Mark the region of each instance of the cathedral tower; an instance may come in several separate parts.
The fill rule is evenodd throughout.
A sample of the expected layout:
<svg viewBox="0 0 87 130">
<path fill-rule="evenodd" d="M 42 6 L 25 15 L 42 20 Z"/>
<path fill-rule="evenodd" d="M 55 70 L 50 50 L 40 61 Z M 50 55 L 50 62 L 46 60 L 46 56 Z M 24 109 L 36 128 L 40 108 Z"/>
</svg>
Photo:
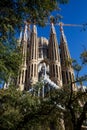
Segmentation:
<svg viewBox="0 0 87 130">
<path fill-rule="evenodd" d="M 25 85 L 26 73 L 27 66 L 26 62 L 27 56 L 27 44 L 28 34 L 27 36 L 28 32 L 28 27 L 26 23 L 23 31 L 24 32 L 21 31 L 20 35 L 19 44 L 22 48 L 22 52 L 23 56 L 21 68 L 19 72 L 19 74 L 18 78 L 17 83 L 19 87 L 19 88 L 21 91 L 24 90 Z"/>
<path fill-rule="evenodd" d="M 30 88 L 28 87 L 34 84 L 38 81 L 38 42 L 37 33 L 37 29 L 36 25 L 33 25 L 33 26 L 30 37 L 30 42 L 28 51 L 28 55 L 27 60 L 28 58 L 27 63 L 27 85 L 28 89 Z"/>
<path fill-rule="evenodd" d="M 50 72 L 50 79 L 56 83 L 57 85 L 62 86 L 62 79 L 61 70 L 60 57 L 58 44 L 56 34 L 55 28 L 53 24 L 52 22 L 50 35 L 49 44 L 49 48 L 48 46 L 49 50 L 49 58 L 50 70 L 49 74 Z"/>
<path fill-rule="evenodd" d="M 62 25 L 60 25 L 60 33 L 61 31 L 60 38 L 60 56 L 61 60 L 62 74 L 63 85 L 67 85 L 70 81 L 74 81 L 74 72 L 71 65 L 72 63 L 71 62 L 71 58 L 67 43 L 67 42 L 64 32 Z"/>
</svg>

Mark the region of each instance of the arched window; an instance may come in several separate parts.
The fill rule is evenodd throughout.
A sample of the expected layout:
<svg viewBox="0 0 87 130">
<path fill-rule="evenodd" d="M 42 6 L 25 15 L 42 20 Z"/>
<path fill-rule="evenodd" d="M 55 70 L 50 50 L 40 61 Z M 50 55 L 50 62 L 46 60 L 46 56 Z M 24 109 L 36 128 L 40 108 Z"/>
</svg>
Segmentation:
<svg viewBox="0 0 87 130">
<path fill-rule="evenodd" d="M 31 76 L 33 76 L 33 65 L 32 63 L 31 70 Z"/>
<path fill-rule="evenodd" d="M 58 78 L 58 66 L 56 64 L 56 74 Z"/>
<path fill-rule="evenodd" d="M 53 63 L 53 75 L 55 78 L 55 67 Z"/>
<path fill-rule="evenodd" d="M 34 78 L 36 75 L 36 64 L 34 64 Z"/>
<path fill-rule="evenodd" d="M 68 72 L 66 70 L 66 83 L 70 82 L 69 81 L 68 76 Z"/>
<path fill-rule="evenodd" d="M 26 69 L 26 71 L 25 82 L 27 82 L 28 74 Z"/>
<path fill-rule="evenodd" d="M 22 85 L 24 82 L 24 69 L 22 72 Z"/>
<path fill-rule="evenodd" d="M 30 65 L 29 67 L 28 74 L 28 79 L 30 76 Z"/>
<path fill-rule="evenodd" d="M 67 83 L 66 82 L 66 80 L 65 71 L 62 71 L 62 76 L 63 84 Z"/>
</svg>

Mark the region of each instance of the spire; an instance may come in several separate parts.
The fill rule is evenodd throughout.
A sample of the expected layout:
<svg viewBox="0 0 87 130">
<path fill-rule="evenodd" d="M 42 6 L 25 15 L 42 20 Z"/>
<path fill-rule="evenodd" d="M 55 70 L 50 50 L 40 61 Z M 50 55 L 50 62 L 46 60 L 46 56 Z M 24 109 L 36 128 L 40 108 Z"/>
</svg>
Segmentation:
<svg viewBox="0 0 87 130">
<path fill-rule="evenodd" d="M 23 33 L 22 33 L 22 30 L 20 34 L 20 43 L 22 39 L 22 54 L 23 54 L 23 60 L 22 61 L 20 72 L 17 80 L 17 83 L 19 85 L 19 89 L 22 91 L 24 90 L 24 87 L 25 87 L 25 75 L 26 75 L 26 69 L 28 68 L 26 67 L 26 59 L 27 59 L 27 24 L 26 23 L 24 29 Z M 22 34 L 24 34 L 22 35 Z M 26 43 L 26 44 L 25 44 Z"/>
<path fill-rule="evenodd" d="M 55 28 L 53 23 L 51 23 L 51 33 L 56 34 Z"/>
<path fill-rule="evenodd" d="M 21 28 L 21 30 L 18 42 L 19 45 L 19 47 L 22 41 L 23 31 Z"/>
<path fill-rule="evenodd" d="M 27 23 L 25 23 L 24 34 L 24 39 L 22 40 L 27 41 L 28 36 L 27 35 Z"/>
<path fill-rule="evenodd" d="M 60 61 L 59 48 L 57 39 L 56 34 L 55 28 L 53 24 L 52 22 L 51 26 L 51 30 L 50 35 L 48 48 L 50 49 L 48 49 L 49 55 L 50 66 L 49 67 L 50 79 L 57 84 L 57 85 L 62 86 L 61 70 Z"/>
<path fill-rule="evenodd" d="M 67 43 L 66 36 L 65 36 L 62 24 L 60 24 L 60 26 L 61 38 L 65 43 Z"/>
<path fill-rule="evenodd" d="M 19 44 L 20 45 L 22 41 L 22 40 L 26 42 L 27 42 L 28 38 L 29 40 L 30 35 L 28 34 L 30 33 L 29 30 L 30 32 L 29 28 L 30 28 L 28 23 L 27 22 L 23 22 L 25 23 L 24 29 L 21 28 L 20 36 L 19 37 L 19 42 L 18 40 Z"/>
<path fill-rule="evenodd" d="M 38 49 L 37 45 L 38 47 L 37 42 L 37 28 L 35 24 L 34 23 L 31 34 L 31 40 L 30 38 L 31 44 L 30 42 L 31 48 L 30 52 L 31 50 L 31 59 L 37 59 L 37 47 Z"/>
<path fill-rule="evenodd" d="M 60 41 L 60 52 L 61 60 L 62 74 L 62 78 L 64 86 L 66 83 L 66 85 L 69 84 L 70 81 L 74 81 L 74 72 L 70 63 L 69 62 L 71 58 L 67 43 L 67 42 L 64 32 L 63 28 L 63 24 L 61 22 L 60 25 L 60 30 L 61 34 Z"/>
<path fill-rule="evenodd" d="M 37 28 L 35 24 L 33 26 L 32 32 L 37 34 Z"/>
<path fill-rule="evenodd" d="M 28 85 L 29 88 L 29 83 L 31 85 L 36 83 L 38 80 L 38 60 L 37 62 L 38 58 L 38 43 L 37 32 L 37 28 L 35 24 L 34 24 L 32 28 L 32 30 L 30 40 L 30 47 L 28 48 L 29 54 L 29 59 L 28 64 L 29 62 L 28 73 L 28 77 L 30 80 L 27 85 Z"/>
<path fill-rule="evenodd" d="M 30 36 L 31 32 L 30 25 L 28 22 L 27 27 L 27 38 L 30 42 Z"/>
<path fill-rule="evenodd" d="M 70 58 L 71 57 L 70 54 L 68 47 L 67 42 L 66 36 L 65 36 L 62 23 L 60 23 L 60 34 L 61 32 L 60 36 L 61 34 L 60 39 L 60 47 L 62 51 L 64 54 L 63 53 L 64 57 L 62 57 L 66 59 L 67 57 Z"/>
<path fill-rule="evenodd" d="M 58 56 L 59 58 L 58 54 L 59 55 L 58 45 L 58 41 L 57 40 L 55 28 L 53 22 L 51 25 L 51 29 L 49 43 L 49 48 L 50 52 L 49 50 L 50 55 L 49 53 L 49 58 L 54 61 L 59 59 Z"/>
</svg>

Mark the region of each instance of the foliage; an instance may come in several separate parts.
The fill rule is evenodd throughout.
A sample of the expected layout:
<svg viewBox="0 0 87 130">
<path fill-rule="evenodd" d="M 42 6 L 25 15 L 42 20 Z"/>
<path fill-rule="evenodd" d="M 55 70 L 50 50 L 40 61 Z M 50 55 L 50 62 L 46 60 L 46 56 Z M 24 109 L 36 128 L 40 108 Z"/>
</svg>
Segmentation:
<svg viewBox="0 0 87 130">
<path fill-rule="evenodd" d="M 1 89 L 0 92 L 0 129 L 7 130 L 5 129 L 12 130 L 27 130 L 25 129 L 34 130 L 47 130 L 51 127 L 55 128 L 59 128 L 60 121 L 59 114 L 61 117 L 60 112 L 54 103 L 53 99 L 51 100 L 44 100 L 37 97 L 32 97 L 32 95 L 27 92 L 22 92 L 18 91 L 12 87 L 8 88 L 10 89 L 5 90 Z"/>
<path fill-rule="evenodd" d="M 21 64 L 22 55 L 21 52 L 21 48 L 18 47 L 14 49 L 10 49 L 8 46 L 4 46 L 1 42 L 0 47 L 0 82 L 5 81 L 7 82 L 11 74 L 12 78 L 17 77 L 18 72 L 20 64 Z"/>
<path fill-rule="evenodd" d="M 8 36 L 9 41 L 10 40 L 14 30 L 16 27 L 16 30 L 22 25 L 24 24 L 24 20 L 25 20 L 30 23 L 34 23 L 34 22 L 41 25 L 45 24 L 46 20 L 50 14 L 53 10 L 58 8 L 58 4 L 61 3 L 66 3 L 70 0 L 41 0 L 43 1 L 37 0 L 19 0 L 21 1 L 15 0 L 3 0 L 5 1 L 0 1 L 0 23 L 1 21 L 0 28 L 0 39 L 2 39 L 6 40 Z"/>
<path fill-rule="evenodd" d="M 21 92 L 16 90 L 12 87 L 13 88 L 10 88 L 6 90 L 1 89 L 0 92 L 0 129 L 6 130 L 4 129 L 13 130 L 26 129 L 30 127 L 32 126 L 30 125 L 33 125 L 34 120 L 33 116 L 36 111 L 38 107 L 37 107 L 39 103 L 37 98 L 33 97 L 28 93 L 26 92 L 27 93 L 23 93 Z"/>
<path fill-rule="evenodd" d="M 69 124 L 72 124 L 74 120 L 77 123 L 82 124 L 82 119 L 84 120 L 87 118 L 86 116 L 84 119 L 81 116 L 87 113 L 87 95 L 86 91 L 83 91 L 83 93 L 80 89 L 77 93 L 74 91 L 73 90 L 72 98 L 70 98 L 71 94 L 70 96 L 71 91 L 69 87 L 66 86 L 66 89 L 54 90 L 51 91 L 50 96 L 50 97 L 44 99 L 36 97 L 36 96 L 34 97 L 30 94 L 27 92 L 22 92 L 18 91 L 12 87 L 6 90 L 1 89 L 0 92 L 0 129 L 6 130 L 4 129 L 13 130 L 27 130 L 25 129 L 34 130 L 47 130 L 51 128 L 55 129 L 59 129 L 59 126 L 61 130 L 62 130 L 61 121 L 61 120 L 65 118 L 66 119 L 64 120 L 69 122 L 67 126 L 69 127 Z M 81 129 L 77 129 L 75 130 L 79 130 Z M 71 125 L 70 128 L 71 130 Z M 72 115 L 74 114 L 74 116 Z M 73 111 L 73 114 L 72 113 Z"/>
<path fill-rule="evenodd" d="M 59 3 L 66 3 L 69 1 L 67 0 L 41 0 L 43 1 L 37 0 L 19 0 L 21 1 L 15 0 L 5 0 L 4 2 L 0 1 L 0 22 L 1 20 L 0 28 L 1 34 L 3 31 L 3 37 L 5 32 L 6 33 L 8 30 L 12 30 L 16 27 L 20 25 L 21 25 L 24 20 L 27 20 L 32 23 L 36 21 L 39 25 L 40 24 L 44 23 L 46 18 L 49 16 L 50 12 L 51 12 L 58 7 L 57 1 Z"/>
<path fill-rule="evenodd" d="M 80 59 L 81 57 L 82 63 L 83 64 L 85 64 L 86 66 L 87 62 L 87 50 L 84 50 L 83 54 L 82 52 Z"/>
<path fill-rule="evenodd" d="M 83 121 L 87 119 L 86 115 L 87 111 L 87 95 L 86 91 L 78 90 L 76 91 L 78 92 L 74 91 L 73 92 L 72 85 L 69 86 L 70 88 L 67 87 L 67 88 L 63 90 L 61 95 L 63 95 L 59 98 L 61 99 L 62 96 L 61 104 L 65 109 L 64 114 L 66 129 L 70 128 L 69 129 L 71 130 L 71 128 L 74 130 L 80 130 L 83 123 Z M 68 123 L 68 122 L 70 122 L 70 127 Z"/>
</svg>

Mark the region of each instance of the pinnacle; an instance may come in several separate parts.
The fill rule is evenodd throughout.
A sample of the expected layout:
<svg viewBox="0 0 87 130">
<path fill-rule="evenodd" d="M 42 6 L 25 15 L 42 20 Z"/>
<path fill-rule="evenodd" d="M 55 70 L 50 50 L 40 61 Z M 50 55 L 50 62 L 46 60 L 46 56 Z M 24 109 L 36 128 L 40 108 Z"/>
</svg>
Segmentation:
<svg viewBox="0 0 87 130">
<path fill-rule="evenodd" d="M 35 33 L 37 33 L 37 28 L 35 24 L 34 23 L 32 31 Z"/>
<path fill-rule="evenodd" d="M 55 28 L 53 22 L 51 25 L 51 32 L 54 34 L 56 34 Z"/>
</svg>

